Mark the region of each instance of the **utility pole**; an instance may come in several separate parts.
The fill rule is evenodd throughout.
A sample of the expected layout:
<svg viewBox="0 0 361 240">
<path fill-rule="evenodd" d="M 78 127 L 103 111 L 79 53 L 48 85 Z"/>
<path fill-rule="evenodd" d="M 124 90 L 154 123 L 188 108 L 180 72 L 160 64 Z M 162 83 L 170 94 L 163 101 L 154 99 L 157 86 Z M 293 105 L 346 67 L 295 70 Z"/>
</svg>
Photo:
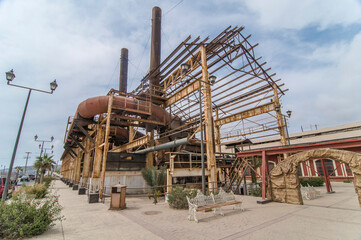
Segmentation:
<svg viewBox="0 0 361 240">
<path fill-rule="evenodd" d="M 26 152 L 27 156 L 23 158 L 26 158 L 26 162 L 24 170 L 24 176 L 26 174 L 27 164 L 28 164 L 29 154 L 31 154 L 31 152 Z"/>
</svg>

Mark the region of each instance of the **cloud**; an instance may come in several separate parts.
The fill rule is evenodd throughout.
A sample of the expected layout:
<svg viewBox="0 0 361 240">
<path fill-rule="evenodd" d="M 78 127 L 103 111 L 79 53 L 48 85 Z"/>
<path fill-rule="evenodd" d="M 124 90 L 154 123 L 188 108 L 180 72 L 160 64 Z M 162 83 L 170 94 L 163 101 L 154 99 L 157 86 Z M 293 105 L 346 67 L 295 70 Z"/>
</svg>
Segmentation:
<svg viewBox="0 0 361 240">
<path fill-rule="evenodd" d="M 13 68 L 17 76 L 13 83 L 45 90 L 49 89 L 49 84 L 55 77 L 60 85 L 53 95 L 33 92 L 30 101 L 20 141 L 17 157 L 20 165 L 24 151 L 31 151 L 37 156 L 40 152 L 32 138 L 37 133 L 41 139 L 48 139 L 53 135 L 55 139 L 55 159 L 59 159 L 63 151 L 62 142 L 68 116 L 73 115 L 79 103 L 90 97 L 106 94 L 110 88 L 117 88 L 120 49 L 124 47 L 129 48 L 129 91 L 136 87 L 149 68 L 149 60 L 151 9 L 154 5 L 159 5 L 163 10 L 162 27 L 162 55 L 163 59 L 182 41 L 189 35 L 213 38 L 230 25 L 245 25 L 244 35 L 252 34 L 251 43 L 259 42 L 260 46 L 256 48 L 256 54 L 268 62 L 267 67 L 271 67 L 291 90 L 282 98 L 286 108 L 293 110 L 291 125 L 298 126 L 304 123 L 321 124 L 336 124 L 360 120 L 357 108 L 360 71 L 357 66 L 360 61 L 360 34 L 354 33 L 347 38 L 342 38 L 329 42 L 321 38 L 316 43 L 313 36 L 321 31 L 330 31 L 341 32 L 341 27 L 360 24 L 361 11 L 359 2 L 350 0 L 341 2 L 331 1 L 239 1 L 235 0 L 219 1 L 133 1 L 129 0 L 123 1 L 109 0 L 105 1 L 35 0 L 31 1 L 11 0 L 2 0 L 0 4 L 0 68 L 3 73 Z M 27 90 L 9 87 L 3 79 L 0 83 L 0 108 L 2 112 L 0 123 L 4 128 L 3 137 L 0 141 L 3 150 L 0 154 L 0 163 L 8 165 L 27 94 Z M 305 36 L 302 29 L 312 26 Z"/>
<path fill-rule="evenodd" d="M 356 22 L 360 23 L 361 19 L 361 6 L 358 0 L 335 1 L 323 0 L 318 1 L 308 0 L 301 1 L 293 0 L 289 1 L 279 0 L 268 1 L 258 0 L 253 1 L 245 1 L 245 3 L 251 11 L 258 15 L 257 22 L 262 26 L 270 30 L 279 29 L 301 29 L 309 25 L 317 25 L 321 29 L 337 24 L 345 26 Z"/>
</svg>

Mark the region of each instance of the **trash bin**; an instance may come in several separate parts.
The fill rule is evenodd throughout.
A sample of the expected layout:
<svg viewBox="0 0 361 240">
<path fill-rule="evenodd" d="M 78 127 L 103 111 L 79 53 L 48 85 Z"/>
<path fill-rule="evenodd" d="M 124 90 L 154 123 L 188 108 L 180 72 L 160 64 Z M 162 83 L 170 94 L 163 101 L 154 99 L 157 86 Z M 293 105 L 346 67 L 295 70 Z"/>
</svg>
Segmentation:
<svg viewBox="0 0 361 240">
<path fill-rule="evenodd" d="M 125 201 L 126 191 L 126 187 L 125 185 L 117 184 L 118 185 L 114 185 L 111 189 L 111 193 L 110 210 L 121 210 L 125 208 L 126 206 Z"/>
</svg>

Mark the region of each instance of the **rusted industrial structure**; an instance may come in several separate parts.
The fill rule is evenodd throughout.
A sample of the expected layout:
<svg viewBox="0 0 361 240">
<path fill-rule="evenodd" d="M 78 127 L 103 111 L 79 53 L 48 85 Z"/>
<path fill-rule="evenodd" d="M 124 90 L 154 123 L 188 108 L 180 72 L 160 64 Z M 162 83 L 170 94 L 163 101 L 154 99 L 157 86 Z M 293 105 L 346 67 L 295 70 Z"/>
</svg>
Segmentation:
<svg viewBox="0 0 361 240">
<path fill-rule="evenodd" d="M 161 8 L 153 7 L 150 64 L 149 73 L 140 81 L 140 85 L 130 93 L 127 88 L 127 70 L 128 50 L 122 48 L 119 83 L 119 90 L 111 89 L 107 95 L 90 98 L 80 103 L 73 118 L 69 118 L 64 143 L 65 150 L 62 156 L 61 172 L 66 180 L 88 187 L 91 192 L 99 190 L 101 198 L 105 186 L 121 183 L 130 186 L 139 187 L 144 186 L 140 171 L 144 166 L 167 166 L 167 185 L 171 185 L 175 179 L 183 179 L 187 181 L 199 182 L 202 175 L 202 166 L 209 190 L 217 188 L 218 184 L 231 185 L 244 178 L 235 169 L 236 155 L 221 151 L 221 143 L 226 140 L 239 138 L 250 139 L 257 139 L 275 135 L 280 136 L 281 145 L 287 145 L 284 120 L 281 111 L 280 99 L 287 90 L 280 79 L 276 79 L 275 75 L 262 59 L 255 54 L 255 49 L 258 44 L 251 44 L 250 37 L 243 34 L 244 27 L 228 27 L 213 39 L 197 37 L 193 39 L 189 36 L 183 41 L 161 62 Z"/>
</svg>

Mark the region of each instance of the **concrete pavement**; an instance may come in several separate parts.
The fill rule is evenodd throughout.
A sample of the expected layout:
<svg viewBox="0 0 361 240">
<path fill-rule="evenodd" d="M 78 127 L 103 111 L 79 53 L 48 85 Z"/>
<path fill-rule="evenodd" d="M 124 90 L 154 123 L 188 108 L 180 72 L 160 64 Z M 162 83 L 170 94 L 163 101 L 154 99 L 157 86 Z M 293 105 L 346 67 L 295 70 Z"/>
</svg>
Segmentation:
<svg viewBox="0 0 361 240">
<path fill-rule="evenodd" d="M 187 220 L 188 210 L 177 210 L 169 208 L 168 204 L 163 202 L 155 205 L 148 198 L 130 197 L 126 199 L 127 209 L 120 211 L 109 211 L 109 200 L 104 203 L 87 204 L 87 195 L 79 195 L 61 181 L 55 181 L 53 189 L 60 197 L 59 202 L 64 207 L 63 214 L 67 218 L 42 235 L 36 238 L 41 239 L 156 239 L 278 239 L 361 239 L 361 213 L 352 184 L 342 183 L 333 184 L 335 194 L 325 194 L 325 187 L 319 188 L 323 193 L 319 199 L 305 201 L 305 205 L 296 205 L 277 203 L 273 202 L 265 205 L 260 205 L 255 202 L 260 199 L 248 196 L 236 196 L 243 200 L 246 211 L 242 212 L 235 210 L 231 207 L 224 207 L 225 216 L 215 216 L 210 212 L 197 214 L 200 222 L 198 224 Z"/>
</svg>

